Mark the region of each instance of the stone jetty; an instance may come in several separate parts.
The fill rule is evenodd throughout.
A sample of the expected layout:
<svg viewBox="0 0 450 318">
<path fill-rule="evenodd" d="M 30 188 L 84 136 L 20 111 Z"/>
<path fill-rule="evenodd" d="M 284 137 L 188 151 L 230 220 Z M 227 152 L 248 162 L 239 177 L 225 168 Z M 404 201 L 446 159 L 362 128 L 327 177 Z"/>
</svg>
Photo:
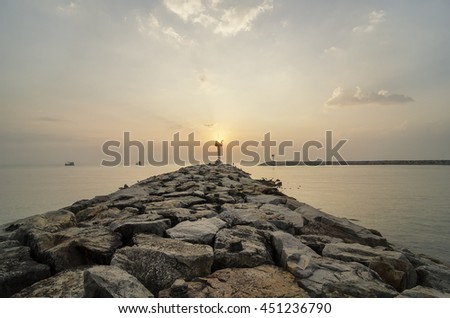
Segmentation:
<svg viewBox="0 0 450 318">
<path fill-rule="evenodd" d="M 20 220 L 0 226 L 0 297 L 282 297 L 450 297 L 450 268 L 436 260 L 393 246 L 380 233 L 326 213 L 279 192 L 276 181 L 252 179 L 249 174 L 231 165 L 220 164 L 184 167 L 177 171 L 152 177 L 121 189 L 114 193 L 79 201 L 65 208 Z"/>
</svg>

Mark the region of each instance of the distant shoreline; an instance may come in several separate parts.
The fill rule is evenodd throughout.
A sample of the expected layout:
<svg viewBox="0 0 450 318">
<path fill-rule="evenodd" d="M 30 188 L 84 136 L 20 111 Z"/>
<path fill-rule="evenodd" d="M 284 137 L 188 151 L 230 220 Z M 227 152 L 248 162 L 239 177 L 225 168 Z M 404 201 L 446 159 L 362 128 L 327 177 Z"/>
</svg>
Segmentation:
<svg viewBox="0 0 450 318">
<path fill-rule="evenodd" d="M 259 166 L 321 166 L 360 165 L 450 165 L 450 160 L 364 160 L 362 161 L 305 161 L 307 162 L 299 161 L 271 161 L 259 164 Z"/>
</svg>

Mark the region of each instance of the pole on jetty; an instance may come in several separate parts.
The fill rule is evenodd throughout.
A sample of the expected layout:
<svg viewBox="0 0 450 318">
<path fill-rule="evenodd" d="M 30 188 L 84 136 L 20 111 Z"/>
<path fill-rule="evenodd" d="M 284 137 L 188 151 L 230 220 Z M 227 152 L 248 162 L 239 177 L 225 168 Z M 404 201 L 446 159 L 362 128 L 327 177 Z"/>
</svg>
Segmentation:
<svg viewBox="0 0 450 318">
<path fill-rule="evenodd" d="M 223 146 L 223 140 L 219 142 L 219 141 L 216 140 L 215 143 L 216 148 L 217 146 L 217 153 L 218 159 L 216 160 L 216 164 L 221 164 L 221 149 Z"/>
</svg>

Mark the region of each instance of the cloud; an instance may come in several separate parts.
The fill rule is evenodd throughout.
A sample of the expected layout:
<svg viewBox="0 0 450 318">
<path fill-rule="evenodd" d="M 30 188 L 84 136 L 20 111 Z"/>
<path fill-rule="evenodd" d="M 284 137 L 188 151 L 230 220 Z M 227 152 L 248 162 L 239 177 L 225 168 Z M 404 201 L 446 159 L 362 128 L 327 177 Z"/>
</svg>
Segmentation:
<svg viewBox="0 0 450 318">
<path fill-rule="evenodd" d="M 172 27 L 163 26 L 159 21 L 154 15 L 150 13 L 146 19 L 140 16 L 137 16 L 136 19 L 138 31 L 142 34 L 165 39 L 177 45 L 185 45 L 193 43 L 187 40 L 184 36 L 181 35 Z"/>
<path fill-rule="evenodd" d="M 199 15 L 207 8 L 203 5 L 201 0 L 164 0 L 165 7 L 177 15 L 185 21 L 188 21 L 191 17 L 195 17 Z"/>
<path fill-rule="evenodd" d="M 273 0 L 264 0 L 258 4 L 251 6 L 241 4 L 237 6 L 225 7 L 222 0 L 210 0 L 206 1 L 196 0 L 164 0 L 164 4 L 167 9 L 176 15 L 185 22 L 189 22 L 193 24 L 198 24 L 211 31 L 216 34 L 226 37 L 232 36 L 236 36 L 238 33 L 251 30 L 253 24 L 257 19 L 262 14 L 273 9 Z"/>
<path fill-rule="evenodd" d="M 334 57 L 336 58 L 341 57 L 345 54 L 345 50 L 341 48 L 333 46 L 330 47 L 325 49 L 324 49 L 322 54 L 321 57 L 321 58 L 330 57 Z"/>
<path fill-rule="evenodd" d="M 234 36 L 238 33 L 242 31 L 248 31 L 252 28 L 252 23 L 262 14 L 267 11 L 273 9 L 273 5 L 272 1 L 264 1 L 263 3 L 255 7 L 248 8 L 242 9 L 236 8 L 232 8 L 225 10 L 219 22 L 213 32 L 225 36 Z"/>
<path fill-rule="evenodd" d="M 378 104 L 382 105 L 393 104 L 399 104 L 406 103 L 414 101 L 412 98 L 401 94 L 394 94 L 390 93 L 386 90 L 381 90 L 377 93 L 370 92 L 368 93 L 363 92 L 358 86 L 354 89 L 345 89 L 338 86 L 333 92 L 331 97 L 326 101 L 326 105 L 332 107 L 339 107 L 356 105 L 371 104 Z"/>
<path fill-rule="evenodd" d="M 360 34 L 373 32 L 376 28 L 377 26 L 385 21 L 385 13 L 382 9 L 378 11 L 372 11 L 369 15 L 367 24 L 357 26 L 353 28 L 353 33 L 355 33 Z"/>
<path fill-rule="evenodd" d="M 62 14 L 70 14 L 76 11 L 79 7 L 80 6 L 76 3 L 72 1 L 68 2 L 70 3 L 64 3 L 57 6 L 57 11 Z"/>
</svg>

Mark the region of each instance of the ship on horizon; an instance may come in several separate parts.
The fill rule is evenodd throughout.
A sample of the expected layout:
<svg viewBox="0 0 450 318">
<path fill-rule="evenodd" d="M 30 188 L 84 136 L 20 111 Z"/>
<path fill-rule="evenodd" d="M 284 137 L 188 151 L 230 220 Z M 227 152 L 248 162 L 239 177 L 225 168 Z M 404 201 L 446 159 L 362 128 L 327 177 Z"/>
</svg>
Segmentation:
<svg viewBox="0 0 450 318">
<path fill-rule="evenodd" d="M 66 163 L 65 161 L 65 166 L 75 166 L 75 163 L 72 161 L 67 161 Z"/>
</svg>

